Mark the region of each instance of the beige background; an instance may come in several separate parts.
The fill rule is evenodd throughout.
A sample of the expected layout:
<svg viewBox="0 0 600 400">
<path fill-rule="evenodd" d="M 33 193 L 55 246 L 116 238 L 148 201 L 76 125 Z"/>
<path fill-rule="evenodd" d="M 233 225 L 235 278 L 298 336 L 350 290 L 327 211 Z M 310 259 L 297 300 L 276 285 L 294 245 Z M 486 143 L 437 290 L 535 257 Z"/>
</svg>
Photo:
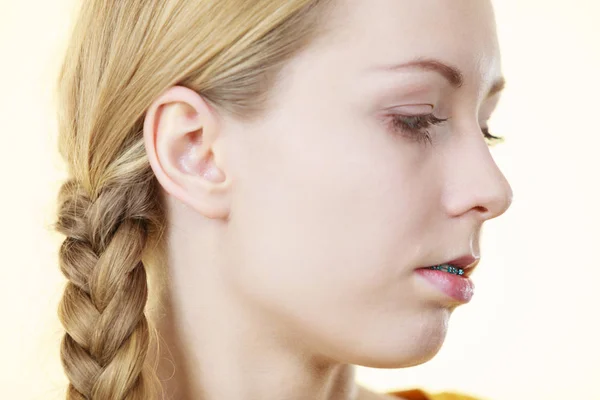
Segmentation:
<svg viewBox="0 0 600 400">
<path fill-rule="evenodd" d="M 499 0 L 495 2 L 507 87 L 496 113 L 490 121 L 491 131 L 506 137 L 508 141 L 491 151 L 512 185 L 515 197 L 511 209 L 503 216 L 486 224 L 482 243 L 483 260 L 475 276 L 476 295 L 469 305 L 456 309 L 445 345 L 434 359 L 418 367 L 394 370 L 358 368 L 358 381 L 377 390 L 418 385 L 432 390 L 457 389 L 495 400 L 508 399 L 600 399 L 600 311 L 599 212 L 600 137 L 598 103 L 600 60 L 600 7 L 595 0 Z M 0 281 L 0 399 L 63 399 L 66 382 L 59 361 L 58 348 L 62 330 L 55 313 L 64 282 L 55 260 L 60 239 L 48 227 L 53 223 L 56 191 L 64 176 L 55 143 L 56 132 L 51 92 L 69 18 L 70 0 L 16 1 L 0 0 L 0 115 L 2 138 L 0 146 L 0 199 L 2 275 Z"/>
</svg>

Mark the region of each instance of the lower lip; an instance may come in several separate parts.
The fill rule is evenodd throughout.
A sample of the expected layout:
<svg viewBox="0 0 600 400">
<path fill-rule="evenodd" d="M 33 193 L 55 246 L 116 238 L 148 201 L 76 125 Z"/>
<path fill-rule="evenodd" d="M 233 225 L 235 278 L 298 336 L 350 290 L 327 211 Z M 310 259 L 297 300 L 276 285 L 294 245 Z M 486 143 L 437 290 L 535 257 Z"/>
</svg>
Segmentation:
<svg viewBox="0 0 600 400">
<path fill-rule="evenodd" d="M 428 281 L 433 286 L 448 296 L 463 303 L 468 303 L 471 299 L 474 293 L 474 284 L 468 277 L 452 274 L 444 271 L 421 268 L 416 270 L 417 273 Z"/>
</svg>

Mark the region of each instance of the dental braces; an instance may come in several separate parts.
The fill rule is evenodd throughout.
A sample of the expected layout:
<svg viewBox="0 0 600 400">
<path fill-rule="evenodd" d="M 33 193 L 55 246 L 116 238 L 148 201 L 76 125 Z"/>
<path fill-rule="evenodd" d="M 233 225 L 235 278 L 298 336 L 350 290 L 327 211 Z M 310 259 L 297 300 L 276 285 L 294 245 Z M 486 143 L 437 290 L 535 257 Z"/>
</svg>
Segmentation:
<svg viewBox="0 0 600 400">
<path fill-rule="evenodd" d="M 462 268 L 458 268 L 447 264 L 443 264 L 443 265 L 428 267 L 428 269 L 445 271 L 456 275 L 460 275 L 460 276 L 464 275 L 464 271 Z"/>
</svg>

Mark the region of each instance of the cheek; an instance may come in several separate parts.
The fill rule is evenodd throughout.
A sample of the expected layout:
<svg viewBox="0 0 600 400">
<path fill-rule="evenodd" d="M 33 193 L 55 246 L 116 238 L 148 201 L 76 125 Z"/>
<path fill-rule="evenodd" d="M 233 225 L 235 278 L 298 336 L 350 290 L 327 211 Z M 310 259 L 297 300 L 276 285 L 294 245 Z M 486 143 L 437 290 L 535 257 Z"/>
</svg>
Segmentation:
<svg viewBox="0 0 600 400">
<path fill-rule="evenodd" d="M 254 146 L 249 143 L 246 150 L 255 157 L 242 159 L 235 181 L 230 224 L 228 228 L 229 242 L 226 250 L 229 263 L 223 268 L 228 278 L 247 301 L 259 306 L 322 354 L 354 364 L 397 368 L 424 362 L 436 353 L 444 338 L 447 315 L 442 311 L 424 305 L 412 283 L 412 271 L 423 258 L 422 251 L 433 244 L 424 242 L 437 214 L 435 169 L 428 163 L 420 163 L 414 155 L 415 149 L 390 144 L 389 136 L 372 136 L 372 132 L 356 130 L 356 126 L 344 126 L 339 122 L 324 130 L 293 124 L 295 131 L 285 130 L 286 140 L 272 138 Z"/>
<path fill-rule="evenodd" d="M 232 277 L 248 294 L 261 299 L 263 304 L 285 309 L 285 313 L 306 316 L 310 309 L 315 312 L 314 318 L 329 318 L 343 310 L 389 298 L 390 287 L 397 289 L 398 281 L 408 268 L 414 268 L 409 261 L 418 241 L 423 219 L 430 214 L 424 199 L 420 168 L 410 164 L 402 164 L 396 152 L 389 150 L 389 141 L 381 140 L 380 145 L 362 132 L 353 131 L 351 126 L 324 131 L 292 124 L 297 131 L 286 130 L 286 140 L 265 140 L 255 154 L 262 154 L 248 162 L 246 175 L 237 180 L 230 228 L 235 256 L 231 267 Z"/>
</svg>

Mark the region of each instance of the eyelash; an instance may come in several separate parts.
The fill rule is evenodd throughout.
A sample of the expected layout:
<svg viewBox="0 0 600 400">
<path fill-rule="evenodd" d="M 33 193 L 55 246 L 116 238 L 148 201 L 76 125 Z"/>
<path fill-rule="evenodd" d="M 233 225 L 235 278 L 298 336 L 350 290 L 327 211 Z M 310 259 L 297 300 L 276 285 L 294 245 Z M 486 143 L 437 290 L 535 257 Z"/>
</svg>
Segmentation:
<svg viewBox="0 0 600 400">
<path fill-rule="evenodd" d="M 421 114 L 423 115 L 407 116 L 393 115 L 391 121 L 392 129 L 396 132 L 406 132 L 420 143 L 432 144 L 432 138 L 429 132 L 425 129 L 445 122 L 449 119 L 438 118 L 432 114 Z M 482 128 L 483 135 L 489 146 L 493 146 L 498 143 L 504 141 L 503 137 L 494 136 L 489 132 L 489 128 Z"/>
</svg>

